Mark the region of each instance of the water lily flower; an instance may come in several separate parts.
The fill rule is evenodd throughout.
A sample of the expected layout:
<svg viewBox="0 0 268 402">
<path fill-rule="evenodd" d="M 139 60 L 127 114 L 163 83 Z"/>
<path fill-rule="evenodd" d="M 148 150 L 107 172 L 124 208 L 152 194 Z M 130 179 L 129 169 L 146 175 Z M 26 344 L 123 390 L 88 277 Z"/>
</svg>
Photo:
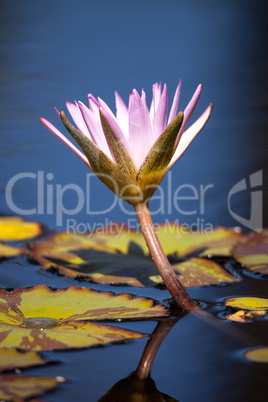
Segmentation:
<svg viewBox="0 0 268 402">
<path fill-rule="evenodd" d="M 197 88 L 192 98 L 183 112 L 177 112 L 179 101 L 181 85 L 180 81 L 175 93 L 170 111 L 168 116 L 168 97 L 166 84 L 162 89 L 161 83 L 153 84 L 153 94 L 150 109 L 146 105 L 146 93 L 142 90 L 141 97 L 135 89 L 130 93 L 128 108 L 117 92 L 115 93 L 116 109 L 116 116 L 102 99 L 95 99 L 92 94 L 88 94 L 89 108 L 81 102 L 67 103 L 67 108 L 76 126 L 72 125 L 66 117 L 63 111 L 55 110 L 65 127 L 80 147 L 83 153 L 75 146 L 52 124 L 41 116 L 40 121 L 67 146 L 118 196 L 134 206 L 146 243 L 157 268 L 164 282 L 176 303 L 185 310 L 189 311 L 198 309 L 197 304 L 191 299 L 170 265 L 156 234 L 149 210 L 149 201 L 166 173 L 183 154 L 191 142 L 204 126 L 209 118 L 212 110 L 212 103 L 208 106 L 199 118 L 186 130 L 187 125 L 194 111 L 201 93 L 201 83 Z"/>
<path fill-rule="evenodd" d="M 117 92 L 115 92 L 116 110 L 116 116 L 102 99 L 96 100 L 90 93 L 88 96 L 89 108 L 80 101 L 73 103 L 67 102 L 67 108 L 76 126 L 75 128 L 66 118 L 64 112 L 60 113 L 55 109 L 63 124 L 81 148 L 83 153 L 67 139 L 57 128 L 44 118 L 40 116 L 40 121 L 56 136 L 64 143 L 117 195 L 133 205 L 145 200 L 149 200 L 167 172 L 182 155 L 195 137 L 205 125 L 212 111 L 211 103 L 199 118 L 187 130 L 186 127 L 194 111 L 201 93 L 201 83 L 197 88 L 192 98 L 183 112 L 177 113 L 181 87 L 181 80 L 176 90 L 170 112 L 168 116 L 168 94 L 166 85 L 162 88 L 161 83 L 154 83 L 153 88 L 153 94 L 150 109 L 146 106 L 146 93 L 142 90 L 141 97 L 135 89 L 130 93 L 128 108 Z"/>
</svg>

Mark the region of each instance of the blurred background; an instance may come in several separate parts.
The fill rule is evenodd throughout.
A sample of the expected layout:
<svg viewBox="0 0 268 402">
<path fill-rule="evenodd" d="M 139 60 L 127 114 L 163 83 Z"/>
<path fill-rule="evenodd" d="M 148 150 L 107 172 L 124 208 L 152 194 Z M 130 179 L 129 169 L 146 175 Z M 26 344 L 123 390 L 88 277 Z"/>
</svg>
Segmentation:
<svg viewBox="0 0 268 402">
<path fill-rule="evenodd" d="M 1 93 L 0 97 L 1 129 L 0 166 L 0 213 L 8 215 L 21 214 L 28 220 L 38 220 L 52 229 L 63 230 L 69 225 L 68 220 L 73 219 L 73 227 L 78 228 L 79 222 L 89 228 L 110 221 L 121 221 L 129 223 L 133 212 L 127 204 L 119 203 L 108 189 L 94 177 L 83 163 L 38 121 L 40 114 L 65 132 L 52 107 L 66 110 L 65 101 L 81 100 L 86 104 L 88 92 L 101 97 L 115 112 L 114 91 L 118 91 L 126 103 L 131 89 L 145 89 L 148 101 L 151 101 L 151 86 L 156 82 L 167 83 L 170 106 L 179 79 L 182 79 L 180 109 L 184 109 L 199 83 L 203 84 L 202 94 L 192 120 L 192 123 L 212 101 L 215 109 L 208 123 L 161 184 L 161 193 L 157 191 L 151 205 L 155 221 L 176 220 L 202 230 L 207 225 L 242 226 L 245 230 L 268 224 L 264 207 L 268 198 L 264 183 L 267 176 L 267 38 L 265 1 L 231 0 L 222 2 L 189 0 L 185 1 L 139 0 L 134 1 L 44 0 L 35 1 L 1 0 L 0 46 L 2 62 L 0 67 Z M 174 203 L 173 194 L 181 196 L 193 198 Z M 251 212 L 252 190 L 257 191 L 255 199 L 255 211 Z M 81 189 L 85 196 L 84 205 L 78 203 L 78 193 Z M 250 189 L 250 175 L 256 174 L 252 185 L 257 187 Z M 202 188 L 207 187 L 205 198 L 201 200 Z M 240 184 L 230 198 L 230 191 L 239 182 Z"/>
</svg>

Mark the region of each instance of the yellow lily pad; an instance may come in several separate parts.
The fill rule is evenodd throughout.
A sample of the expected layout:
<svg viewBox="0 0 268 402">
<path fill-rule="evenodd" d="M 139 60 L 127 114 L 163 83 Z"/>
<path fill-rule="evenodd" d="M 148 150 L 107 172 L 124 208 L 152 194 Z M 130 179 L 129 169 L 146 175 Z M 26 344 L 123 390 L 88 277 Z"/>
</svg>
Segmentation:
<svg viewBox="0 0 268 402">
<path fill-rule="evenodd" d="M 195 257 L 188 260 L 182 263 L 178 264 L 172 266 L 175 272 L 179 274 L 179 278 L 184 287 L 191 287 L 211 285 L 216 285 L 228 282 L 238 281 L 238 279 L 234 277 L 226 271 L 218 264 L 214 261 L 202 258 Z M 158 275 L 150 278 L 151 280 L 157 283 L 162 283 L 162 278 Z"/>
<path fill-rule="evenodd" d="M 121 341 L 134 338 L 139 339 L 145 335 L 113 326 L 97 324 L 89 321 L 119 320 L 156 318 L 168 315 L 168 311 L 161 305 L 154 305 L 153 300 L 140 297 L 134 298 L 127 294 L 114 295 L 108 292 L 100 292 L 85 288 L 72 287 L 54 291 L 43 285 L 39 285 L 29 289 L 17 289 L 11 292 L 0 289 L 0 346 L 5 347 L 15 347 L 25 350 L 32 351 L 86 347 Z"/>
<path fill-rule="evenodd" d="M 242 265 L 250 271 L 255 272 L 263 273 L 268 275 L 268 230 L 264 230 L 259 233 L 255 232 L 251 232 L 245 239 L 240 245 L 240 243 L 235 246 L 232 251 L 233 257 Z"/>
<path fill-rule="evenodd" d="M 268 347 L 260 347 L 256 348 L 249 350 L 245 353 L 245 357 L 249 360 L 253 362 L 260 363 L 268 363 Z"/>
<path fill-rule="evenodd" d="M 182 257 L 203 249 L 202 256 L 230 256 L 232 247 L 238 242 L 242 240 L 243 236 L 239 230 L 222 227 L 220 226 L 212 231 L 196 232 L 191 231 L 181 226 L 181 227 L 172 222 L 170 222 L 163 225 L 159 225 L 157 232 L 160 242 L 166 254 L 176 254 Z"/>
<path fill-rule="evenodd" d="M 125 231 L 125 233 L 118 238 L 103 234 L 88 237 L 75 234 L 61 233 L 51 236 L 41 241 L 37 241 L 32 244 L 32 255 L 35 260 L 40 263 L 43 269 L 55 268 L 62 274 L 73 278 L 78 277 L 98 283 L 106 283 L 118 285 L 123 284 L 139 287 L 150 287 L 162 282 L 157 270 L 150 257 L 145 255 L 142 243 L 145 239 L 139 234 Z M 183 284 L 188 287 L 195 286 L 202 286 L 210 284 L 217 284 L 225 282 L 236 281 L 238 280 L 228 273 L 218 264 L 212 261 L 201 258 L 196 258 L 182 264 L 173 266 L 174 270 L 179 274 Z M 120 251 L 116 248 L 117 245 L 121 248 Z"/>
<path fill-rule="evenodd" d="M 41 234 L 42 228 L 41 230 L 41 225 L 35 222 L 27 222 L 23 219 L 19 217 L 0 217 L 0 241 L 22 241 L 27 239 L 31 239 Z"/>
<path fill-rule="evenodd" d="M 51 362 L 45 360 L 36 352 L 23 352 L 13 348 L 9 349 L 4 348 L 0 348 L 0 371 L 4 371 L 13 370 L 17 368 L 21 368 L 20 369 L 29 367 L 49 364 Z"/>
<path fill-rule="evenodd" d="M 19 248 L 2 244 L 1 242 L 0 244 L 0 258 L 7 258 L 14 257 L 23 253 L 27 253 L 28 251 L 28 250 L 21 248 Z"/>
<path fill-rule="evenodd" d="M 166 254 L 171 255 L 177 255 L 183 257 L 194 252 L 205 249 L 202 255 L 206 256 L 210 255 L 221 256 L 230 256 L 232 247 L 238 242 L 243 239 L 243 235 L 239 230 L 222 227 L 219 227 L 212 231 L 202 232 L 193 232 L 183 226 L 178 225 L 176 222 L 168 222 L 154 226 L 161 244 Z M 93 243 L 113 248 L 123 253 L 128 253 L 130 249 L 131 245 L 135 244 L 144 254 L 148 254 L 148 249 L 144 240 L 143 235 L 139 232 L 131 230 L 122 224 L 114 224 L 102 232 L 98 232 L 91 234 L 90 238 Z"/>
<path fill-rule="evenodd" d="M 5 401 L 23 400 L 30 397 L 39 396 L 58 387 L 58 385 L 64 381 L 63 377 L 41 377 L 21 375 L 11 374 L 2 374 L 0 377 L 0 400 Z"/>
<path fill-rule="evenodd" d="M 257 311 L 267 310 L 268 308 L 268 299 L 264 298 L 254 297 L 235 297 L 237 298 L 232 298 L 228 299 L 225 301 L 225 305 L 231 307 L 239 309 Z"/>
</svg>

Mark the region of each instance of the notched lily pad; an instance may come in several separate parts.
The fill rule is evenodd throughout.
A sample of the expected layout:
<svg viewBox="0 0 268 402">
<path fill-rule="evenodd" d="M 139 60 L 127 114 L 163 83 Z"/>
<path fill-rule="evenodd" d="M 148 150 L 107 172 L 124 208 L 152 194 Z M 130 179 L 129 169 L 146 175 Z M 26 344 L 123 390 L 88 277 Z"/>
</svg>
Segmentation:
<svg viewBox="0 0 268 402">
<path fill-rule="evenodd" d="M 8 371 L 18 369 L 28 368 L 28 367 L 44 365 L 51 363 L 51 361 L 45 360 L 36 352 L 23 352 L 13 348 L 9 349 L 4 348 L 0 348 L 0 371 Z"/>
<path fill-rule="evenodd" d="M 195 257 L 197 258 L 192 258 L 184 262 L 172 266 L 175 272 L 179 274 L 179 278 L 182 284 L 186 287 L 193 287 L 211 285 L 217 285 L 229 282 L 238 281 L 238 279 L 234 277 L 226 271 L 218 264 L 211 260 Z M 162 279 L 159 275 L 149 278 L 157 283 L 161 283 Z"/>
<path fill-rule="evenodd" d="M 233 257 L 242 265 L 250 271 L 253 272 L 257 272 L 268 275 L 268 230 L 264 230 L 261 232 L 252 232 L 247 236 L 243 242 L 238 244 L 233 248 L 232 253 Z"/>
<path fill-rule="evenodd" d="M 245 352 L 245 357 L 249 360 L 253 362 L 260 363 L 268 363 L 268 347 L 256 347 L 258 348 L 253 348 Z"/>
<path fill-rule="evenodd" d="M 35 222 L 28 222 L 23 219 L 19 217 L 0 217 L 0 241 L 21 241 L 34 238 L 41 234 L 42 230 L 40 224 Z"/>
<path fill-rule="evenodd" d="M 34 351 L 58 349 L 77 348 L 100 345 L 112 342 L 117 342 L 135 338 L 141 338 L 145 335 L 113 326 L 99 324 L 87 321 L 121 320 L 157 318 L 169 315 L 167 310 L 161 305 L 154 305 L 153 300 L 140 297 L 133 298 L 127 294 L 114 295 L 108 292 L 99 292 L 86 288 L 78 288 L 74 286 L 64 289 L 54 291 L 43 285 L 39 285 L 26 290 L 18 289 L 11 292 L 0 289 L 0 344 L 4 347 L 16 347 L 21 349 Z"/>
<path fill-rule="evenodd" d="M 39 396 L 45 393 L 53 390 L 57 388 L 59 384 L 65 381 L 62 377 L 40 377 L 23 375 L 9 374 L 2 374 L 0 377 L 0 401 L 7 401 L 22 400 L 36 396 Z"/>
</svg>

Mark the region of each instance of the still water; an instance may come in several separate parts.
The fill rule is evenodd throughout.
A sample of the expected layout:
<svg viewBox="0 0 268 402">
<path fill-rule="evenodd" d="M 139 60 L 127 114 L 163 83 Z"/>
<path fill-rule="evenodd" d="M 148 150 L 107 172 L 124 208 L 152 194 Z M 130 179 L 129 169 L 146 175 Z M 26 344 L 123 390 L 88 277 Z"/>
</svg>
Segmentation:
<svg viewBox="0 0 268 402">
<path fill-rule="evenodd" d="M 85 0 L 8 1 L 2 0 L 1 5 L 0 25 L 1 75 L 0 115 L 1 119 L 0 176 L 0 213 L 7 215 L 23 215 L 26 219 L 40 222 L 52 230 L 60 231 L 72 226 L 73 231 L 88 229 L 113 221 L 136 225 L 133 211 L 126 205 L 118 202 L 107 188 L 90 175 L 85 165 L 40 124 L 38 118 L 41 114 L 60 128 L 60 123 L 52 108 L 65 109 L 65 101 L 81 100 L 85 103 L 89 92 L 104 99 L 114 111 L 114 90 L 118 91 L 126 102 L 133 88 L 140 90 L 144 88 L 150 101 L 152 83 L 159 81 L 167 83 L 170 101 L 181 77 L 182 87 L 180 106 L 184 109 L 198 84 L 203 83 L 202 93 L 193 119 L 198 117 L 211 101 L 215 105 L 212 115 L 206 126 L 162 183 L 151 206 L 155 222 L 175 220 L 201 230 L 207 225 L 242 226 L 244 230 L 251 229 L 257 221 L 259 227 L 268 225 L 267 211 L 260 207 L 252 220 L 251 190 L 262 192 L 264 206 L 267 201 L 267 155 L 268 145 L 266 112 L 267 104 L 267 64 L 265 7 L 263 1 L 227 1 L 223 2 L 203 1 L 103 1 L 99 3 Z M 264 390 L 260 387 L 260 399 L 256 399 L 256 390 L 262 379 L 264 368 L 244 362 L 241 356 L 244 345 L 193 317 L 186 316 L 173 328 L 159 351 L 153 367 L 152 376 L 159 390 L 181 401 L 263 401 Z M 69 380 L 59 393 L 46 396 L 47 401 L 97 400 L 115 383 L 135 370 L 146 340 L 140 340 L 123 345 L 114 345 L 99 349 L 45 354 L 64 362 L 59 366 L 37 369 L 39 375 L 63 375 Z M 12 288 L 44 283 L 55 288 L 67 287 L 75 281 L 51 275 L 39 274 L 38 269 L 23 259 L 18 262 L 7 262 L 1 265 L 1 286 Z M 219 288 L 191 289 L 191 296 L 210 303 L 235 294 L 252 293 L 265 297 L 265 288 L 262 281 L 252 279 L 247 281 L 242 290 L 236 284 Z M 117 292 L 125 291 L 162 300 L 169 296 L 166 291 L 129 288 L 111 289 Z M 123 324 L 128 328 L 150 333 L 156 324 L 152 322 Z M 78 187 L 86 196 L 85 204 L 78 207 L 77 193 L 72 189 L 64 191 L 61 200 L 58 193 L 69 185 Z M 258 172 L 260 180 L 255 190 L 250 188 L 250 176 Z M 178 205 L 174 200 L 175 191 L 180 191 L 180 196 L 192 197 Z M 243 179 L 246 185 L 230 197 L 231 189 Z M 97 289 L 105 289 L 100 285 L 89 285 Z M 242 330 L 253 331 L 247 324 Z M 37 372 L 29 369 L 28 374 Z"/>
</svg>

